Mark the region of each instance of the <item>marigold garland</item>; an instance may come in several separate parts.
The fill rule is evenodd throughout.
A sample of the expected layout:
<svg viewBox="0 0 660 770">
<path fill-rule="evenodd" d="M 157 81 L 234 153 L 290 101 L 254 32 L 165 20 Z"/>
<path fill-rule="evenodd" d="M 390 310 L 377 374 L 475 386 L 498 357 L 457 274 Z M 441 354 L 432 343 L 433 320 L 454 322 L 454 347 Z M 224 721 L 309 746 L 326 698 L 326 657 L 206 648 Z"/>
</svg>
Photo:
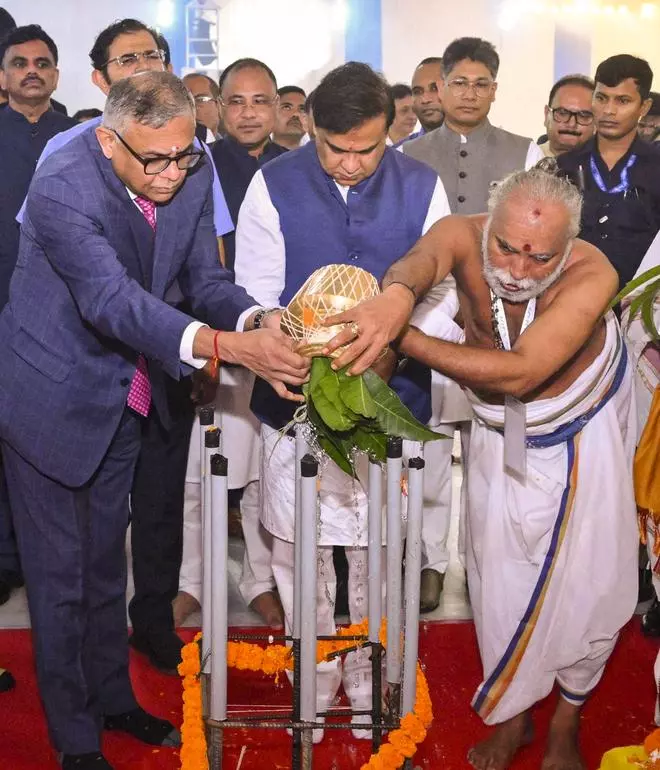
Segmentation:
<svg viewBox="0 0 660 770">
<path fill-rule="evenodd" d="M 184 646 L 182 653 L 182 661 L 178 669 L 183 679 L 183 717 L 181 758 L 183 770 L 208 770 L 207 747 L 203 723 L 200 667 L 199 640 L 202 634 L 198 634 L 192 642 Z M 406 760 L 414 755 L 418 746 L 425 738 L 433 719 L 432 704 L 425 674 L 418 662 L 416 677 L 416 700 L 413 712 L 407 714 L 401 719 L 399 728 L 389 733 L 388 739 L 360 770 L 398 770 Z M 252 643 L 228 641 L 227 663 L 229 667 L 277 676 L 285 670 L 294 668 L 291 647 L 272 644 L 264 648 Z M 364 646 L 364 641 L 341 638 L 348 636 L 366 636 L 368 632 L 368 620 L 338 630 L 337 639 L 317 642 L 317 662 L 325 661 L 330 654 L 344 651 L 356 646 Z M 386 635 L 386 621 L 379 630 L 380 643 L 385 647 Z"/>
</svg>

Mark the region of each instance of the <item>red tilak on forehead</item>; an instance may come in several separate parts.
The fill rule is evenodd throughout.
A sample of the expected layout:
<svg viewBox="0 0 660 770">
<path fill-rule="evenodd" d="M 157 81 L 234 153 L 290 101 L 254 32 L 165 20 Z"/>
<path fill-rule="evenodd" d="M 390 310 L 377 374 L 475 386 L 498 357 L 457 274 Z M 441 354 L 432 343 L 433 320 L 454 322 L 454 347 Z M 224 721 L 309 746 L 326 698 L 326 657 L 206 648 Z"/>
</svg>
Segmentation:
<svg viewBox="0 0 660 770">
<path fill-rule="evenodd" d="M 531 245 L 527 243 L 525 243 L 522 248 L 523 248 L 523 251 L 528 252 L 532 251 L 531 250 Z"/>
<path fill-rule="evenodd" d="M 541 214 L 542 213 L 540 209 L 536 208 L 532 212 L 535 217 L 539 217 Z"/>
</svg>

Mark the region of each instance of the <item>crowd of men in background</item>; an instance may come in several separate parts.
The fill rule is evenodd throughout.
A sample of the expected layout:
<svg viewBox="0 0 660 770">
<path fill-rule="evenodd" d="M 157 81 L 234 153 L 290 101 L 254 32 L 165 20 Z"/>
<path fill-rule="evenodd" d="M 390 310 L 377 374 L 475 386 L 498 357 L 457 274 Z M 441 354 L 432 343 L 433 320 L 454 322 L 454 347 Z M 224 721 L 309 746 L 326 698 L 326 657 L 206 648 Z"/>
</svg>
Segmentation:
<svg viewBox="0 0 660 770">
<path fill-rule="evenodd" d="M 476 215 L 486 211 L 492 183 L 550 157 L 579 188 L 584 198 L 580 236 L 606 254 L 623 285 L 634 276 L 660 228 L 660 131 L 660 95 L 651 91 L 653 73 L 645 60 L 622 53 L 600 63 L 593 80 L 587 73 L 566 75 L 552 86 L 544 112 L 545 133 L 536 140 L 493 126 L 488 118 L 497 88 L 499 56 L 490 42 L 476 38 L 454 40 L 440 57 L 424 58 L 414 70 L 410 85 L 398 82 L 388 90 L 393 114 L 387 128 L 387 145 L 426 166 L 417 183 L 429 192 L 408 224 L 414 240 L 396 243 L 400 256 L 438 220 L 448 214 Z M 282 548 L 285 513 L 259 492 L 259 478 L 268 472 L 260 461 L 263 444 L 270 457 L 268 430 L 280 430 L 287 420 L 260 390 L 251 373 L 222 368 L 219 392 L 204 370 L 192 378 L 166 379 L 170 421 L 146 423 L 132 491 L 132 553 L 136 594 L 131 603 L 132 645 L 160 670 L 175 673 L 183 644 L 174 630 L 201 604 L 201 534 L 199 490 L 195 405 L 214 403 L 221 421 L 230 462 L 232 532 L 243 535 L 246 547 L 240 591 L 247 604 L 272 628 L 290 622 L 290 552 Z M 410 163 L 390 154 L 370 167 L 370 156 L 378 136 L 360 128 L 331 123 L 329 87 L 349 101 L 350 78 L 368 85 L 370 75 L 356 66 L 323 83 L 319 128 L 314 95 L 295 85 L 278 87 L 276 75 L 263 61 L 245 58 L 228 65 L 216 80 L 204 71 L 182 77 L 196 107 L 196 145 L 211 163 L 214 176 L 214 217 L 220 260 L 264 307 L 282 305 L 295 288 L 291 282 L 303 250 L 293 239 L 292 195 L 304 216 L 308 202 L 298 186 L 295 195 L 282 173 L 315 175 L 321 167 L 346 191 L 387 170 L 387 163 Z M 21 210 L 40 159 L 85 132 L 101 126 L 102 110 L 81 108 L 69 119 L 66 108 L 52 98 L 58 84 L 58 51 L 54 40 L 38 25 L 19 26 L 0 8 L 0 310 L 6 305 L 19 254 Z M 450 442 L 437 442 L 425 449 L 434 472 L 426 477 L 420 610 L 430 612 L 439 605 L 449 558 L 452 458 Z M 147 71 L 172 71 L 167 39 L 136 19 L 124 19 L 101 31 L 91 50 L 92 80 L 105 95 L 122 79 Z M 332 633 L 335 608 L 360 620 L 355 598 L 364 582 L 350 539 L 328 533 L 325 570 L 340 587 L 337 605 L 329 607 L 325 633 Z M 434 370 L 430 403 L 418 415 L 432 427 L 465 432 L 473 415 L 462 389 Z M 0 605 L 23 580 L 3 469 L 0 459 Z M 136 715 L 116 726 L 160 746 L 172 740 L 171 726 Z M 366 706 L 363 673 L 359 659 L 344 669 L 344 685 L 359 709 Z M 642 623 L 647 632 L 660 635 L 660 606 L 656 600 Z M 335 670 L 328 672 L 326 708 L 336 693 Z M 98 752 L 68 748 L 54 739 L 65 755 L 80 757 Z M 0 689 L 9 689 L 14 683 L 8 671 L 0 676 Z M 359 204 L 342 193 L 337 202 L 349 210 Z M 171 295 L 166 301 L 185 310 L 185 297 Z M 348 258 L 359 266 L 362 256 L 358 245 Z M 260 264 L 244 261 L 247 252 L 261 254 Z M 345 146 L 334 142 L 337 135 L 351 138 Z M 132 155 L 143 164 L 149 162 L 125 144 Z M 87 768 L 83 761 L 72 761 L 66 767 Z M 285 165 L 277 159 L 299 153 Z"/>
</svg>

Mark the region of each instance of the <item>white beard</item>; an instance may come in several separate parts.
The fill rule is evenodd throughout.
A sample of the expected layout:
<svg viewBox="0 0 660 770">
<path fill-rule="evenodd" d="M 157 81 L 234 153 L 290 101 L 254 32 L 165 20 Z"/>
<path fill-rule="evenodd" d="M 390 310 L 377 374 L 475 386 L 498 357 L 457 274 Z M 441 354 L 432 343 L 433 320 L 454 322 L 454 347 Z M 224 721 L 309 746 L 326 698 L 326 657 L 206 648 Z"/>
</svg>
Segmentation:
<svg viewBox="0 0 660 770">
<path fill-rule="evenodd" d="M 495 295 L 514 303 L 521 303 L 539 296 L 554 284 L 560 276 L 571 253 L 572 247 L 572 241 L 570 241 L 559 263 L 549 276 L 541 280 L 534 280 L 530 278 L 515 280 L 509 271 L 504 269 L 495 267 L 492 263 L 488 251 L 488 243 L 490 228 L 490 221 L 484 228 L 482 239 L 482 270 L 484 278 Z M 516 286 L 518 290 L 513 292 L 507 290 L 504 285 Z"/>
</svg>

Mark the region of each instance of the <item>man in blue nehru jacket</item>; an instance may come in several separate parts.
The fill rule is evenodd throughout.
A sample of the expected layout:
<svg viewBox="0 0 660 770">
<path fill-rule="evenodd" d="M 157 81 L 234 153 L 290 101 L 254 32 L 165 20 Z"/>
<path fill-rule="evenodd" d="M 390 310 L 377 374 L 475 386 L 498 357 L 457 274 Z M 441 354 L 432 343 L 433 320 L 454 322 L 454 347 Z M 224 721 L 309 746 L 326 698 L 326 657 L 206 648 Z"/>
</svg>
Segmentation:
<svg viewBox="0 0 660 770">
<path fill-rule="evenodd" d="M 395 108 L 386 81 L 365 64 L 350 62 L 329 73 L 314 92 L 314 114 L 316 140 L 263 166 L 253 177 L 239 215 L 236 240 L 235 279 L 259 301 L 284 307 L 314 270 L 333 263 L 359 266 L 381 279 L 388 267 L 409 249 L 433 223 L 450 212 L 443 185 L 433 169 L 385 145 Z M 367 577 L 366 536 L 367 497 L 359 480 L 354 482 L 330 460 L 322 473 L 320 500 L 318 633 L 334 634 L 333 606 L 337 587 L 331 552 L 334 545 L 344 545 L 349 565 L 349 604 L 352 623 L 365 618 Z M 262 523 L 273 536 L 273 569 L 289 629 L 292 622 L 295 441 L 288 435 L 278 442 L 278 431 L 290 421 L 293 411 L 271 399 L 264 382 L 257 380 L 251 407 L 262 422 Z M 419 420 L 426 423 L 430 416 L 430 372 L 411 361 L 390 383 Z M 371 708 L 371 684 L 369 655 L 358 652 L 347 655 L 343 670 L 344 686 L 355 709 Z M 325 712 L 333 700 L 341 677 L 339 660 L 318 665 L 318 709 Z M 355 727 L 355 737 L 369 737 L 369 732 Z M 316 730 L 315 740 L 322 738 L 322 730 Z M 353 724 L 366 721 L 358 715 Z"/>
</svg>

